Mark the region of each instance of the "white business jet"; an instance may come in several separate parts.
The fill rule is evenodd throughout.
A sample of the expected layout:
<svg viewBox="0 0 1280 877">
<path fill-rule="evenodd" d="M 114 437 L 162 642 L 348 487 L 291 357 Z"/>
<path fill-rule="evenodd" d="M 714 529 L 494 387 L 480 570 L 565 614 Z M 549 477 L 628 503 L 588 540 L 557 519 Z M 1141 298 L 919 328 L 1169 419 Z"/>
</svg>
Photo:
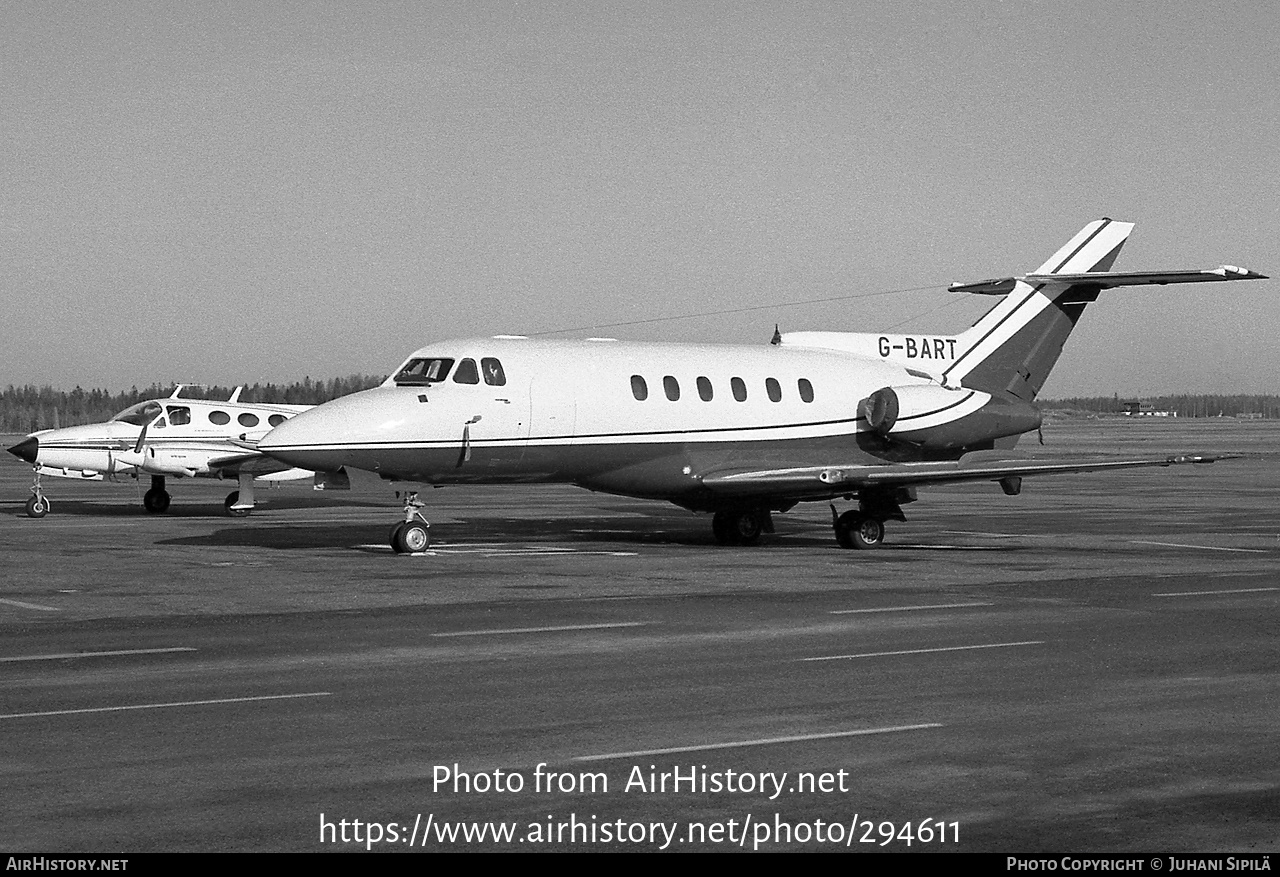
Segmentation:
<svg viewBox="0 0 1280 877">
<path fill-rule="evenodd" d="M 955 336 L 810 332 L 775 335 L 773 344 L 756 346 L 540 340 L 511 336 L 446 341 L 417 350 L 382 386 L 325 403 L 286 422 L 259 443 L 258 449 L 290 465 L 315 469 L 362 468 L 387 478 L 433 484 L 552 482 L 574 484 L 596 491 L 666 500 L 689 509 L 713 514 L 713 533 L 722 544 L 750 544 L 772 529 L 771 515 L 807 501 L 857 500 L 857 507 L 833 517 L 836 540 L 843 547 L 872 548 L 883 543 L 885 520 L 906 521 L 902 509 L 923 485 L 988 480 L 1017 495 L 1023 476 L 1213 461 L 1209 456 L 1079 462 L 979 461 L 974 452 L 1011 448 L 1021 434 L 1039 429 L 1042 416 L 1034 401 L 1083 310 L 1106 288 L 1141 285 L 1261 279 L 1263 275 L 1229 265 L 1206 271 L 1109 272 L 1133 224 L 1104 219 L 1090 223 L 1033 273 L 951 287 L 955 292 L 1002 297 L 973 327 Z M 420 551 L 429 544 L 429 526 L 417 511 L 416 494 L 409 494 L 404 521 L 392 530 L 391 543 L 398 552 Z"/>
<path fill-rule="evenodd" d="M 34 432 L 8 450 L 34 467 L 34 482 L 25 512 L 36 519 L 49 513 L 51 505 L 41 486 L 41 475 L 87 480 L 116 480 L 151 475 L 151 486 L 142 499 L 147 512 L 166 512 L 171 501 L 165 485 L 166 476 L 183 477 L 238 478 L 238 489 L 226 496 L 225 509 L 231 516 L 246 516 L 255 508 L 254 479 L 271 482 L 311 479 L 317 487 L 341 489 L 349 484 L 345 472 L 319 474 L 281 464 L 253 449 L 253 444 L 270 430 L 311 406 L 240 403 L 238 386 L 226 401 L 199 400 L 181 397 L 185 385 L 178 385 L 169 398 L 148 400 L 125 409 L 105 422 Z"/>
</svg>

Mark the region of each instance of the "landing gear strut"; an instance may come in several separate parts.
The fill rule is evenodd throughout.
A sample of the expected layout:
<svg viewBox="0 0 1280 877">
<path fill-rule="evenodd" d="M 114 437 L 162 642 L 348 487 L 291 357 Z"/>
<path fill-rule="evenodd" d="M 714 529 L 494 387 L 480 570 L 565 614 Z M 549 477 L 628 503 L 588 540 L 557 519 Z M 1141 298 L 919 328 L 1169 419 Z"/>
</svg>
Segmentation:
<svg viewBox="0 0 1280 877">
<path fill-rule="evenodd" d="M 396 553 L 415 553 L 425 551 L 430 544 L 430 525 L 419 511 L 426 504 L 418 500 L 417 492 L 405 492 L 404 497 L 404 521 L 397 523 L 392 529 L 390 535 L 390 545 Z"/>
<path fill-rule="evenodd" d="M 33 496 L 27 500 L 25 507 L 27 515 L 32 518 L 41 518 L 48 514 L 51 508 L 49 501 L 42 492 L 40 481 L 40 468 L 34 467 L 34 483 L 31 489 Z"/>
<path fill-rule="evenodd" d="M 233 517 L 245 517 L 251 514 L 255 506 L 253 476 L 248 474 L 240 474 L 239 479 L 239 489 L 230 493 L 225 499 L 224 504 L 227 514 Z"/>
<path fill-rule="evenodd" d="M 144 508 L 150 513 L 163 513 L 169 509 L 171 498 L 165 489 L 165 481 L 164 476 L 151 476 L 151 487 L 144 495 L 143 500 Z"/>
</svg>

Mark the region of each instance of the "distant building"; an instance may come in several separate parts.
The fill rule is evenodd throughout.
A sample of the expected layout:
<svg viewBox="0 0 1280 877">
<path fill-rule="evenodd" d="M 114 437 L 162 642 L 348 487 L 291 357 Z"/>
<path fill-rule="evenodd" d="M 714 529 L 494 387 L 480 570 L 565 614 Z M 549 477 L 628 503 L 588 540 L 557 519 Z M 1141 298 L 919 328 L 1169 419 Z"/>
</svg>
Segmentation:
<svg viewBox="0 0 1280 877">
<path fill-rule="evenodd" d="M 1174 410 L 1162 410 L 1154 408 L 1152 405 L 1136 401 L 1126 401 L 1122 403 L 1124 415 L 1132 417 L 1177 417 L 1177 412 Z"/>
</svg>

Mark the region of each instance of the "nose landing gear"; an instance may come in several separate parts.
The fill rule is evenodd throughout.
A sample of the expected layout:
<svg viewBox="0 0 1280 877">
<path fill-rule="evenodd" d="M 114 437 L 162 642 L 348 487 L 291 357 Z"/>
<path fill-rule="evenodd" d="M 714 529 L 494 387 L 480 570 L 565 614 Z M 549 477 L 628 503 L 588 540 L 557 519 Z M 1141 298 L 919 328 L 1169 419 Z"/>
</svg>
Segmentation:
<svg viewBox="0 0 1280 877">
<path fill-rule="evenodd" d="M 419 500 L 417 492 L 405 492 L 404 497 L 404 521 L 397 523 L 392 529 L 390 535 L 390 545 L 396 553 L 418 553 L 426 550 L 430 544 L 430 525 L 419 510 L 426 505 Z"/>
<path fill-rule="evenodd" d="M 34 470 L 34 483 L 31 489 L 33 496 L 27 500 L 25 507 L 26 513 L 31 518 L 41 518 L 48 514 L 51 508 L 49 501 L 42 491 L 40 481 L 40 471 L 37 466 Z"/>
</svg>

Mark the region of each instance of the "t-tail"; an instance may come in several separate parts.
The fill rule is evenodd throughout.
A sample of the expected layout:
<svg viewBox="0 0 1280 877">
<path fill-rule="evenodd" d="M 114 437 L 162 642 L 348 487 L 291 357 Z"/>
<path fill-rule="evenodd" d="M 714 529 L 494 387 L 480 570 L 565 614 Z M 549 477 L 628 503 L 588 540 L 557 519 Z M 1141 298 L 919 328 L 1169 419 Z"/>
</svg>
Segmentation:
<svg viewBox="0 0 1280 877">
<path fill-rule="evenodd" d="M 1109 271 L 1134 225 L 1105 218 L 1089 223 L 1036 271 L 1027 275 L 952 285 L 951 291 L 1005 296 L 970 329 L 956 337 L 956 357 L 942 373 L 945 386 L 961 386 L 1031 402 L 1038 395 L 1084 309 L 1105 289 L 1122 286 L 1253 279 L 1264 279 L 1264 275 L 1229 265 L 1206 271 L 1113 272 Z"/>
</svg>

